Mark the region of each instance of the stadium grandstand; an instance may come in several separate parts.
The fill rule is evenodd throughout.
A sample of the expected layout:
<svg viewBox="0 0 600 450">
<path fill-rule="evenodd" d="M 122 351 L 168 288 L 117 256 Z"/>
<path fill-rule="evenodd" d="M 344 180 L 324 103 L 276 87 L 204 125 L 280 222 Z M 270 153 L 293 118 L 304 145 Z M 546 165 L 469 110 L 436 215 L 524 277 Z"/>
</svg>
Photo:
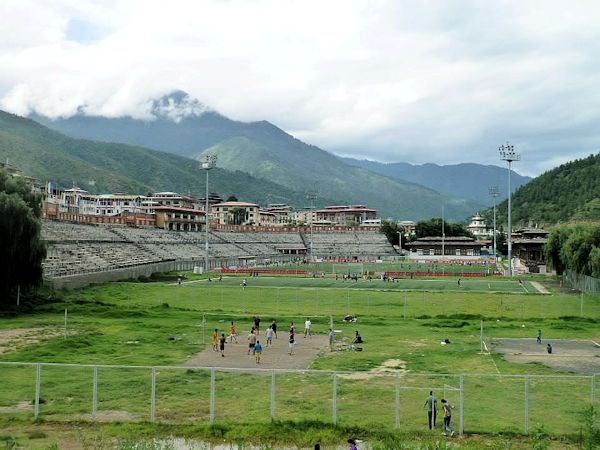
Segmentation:
<svg viewBox="0 0 600 450">
<path fill-rule="evenodd" d="M 171 231 L 155 228 L 135 228 L 122 225 L 94 224 L 83 224 L 43 220 L 42 234 L 48 248 L 47 258 L 44 263 L 44 276 L 49 279 L 101 272 L 105 272 L 134 267 L 141 267 L 164 262 L 188 262 L 187 268 L 202 264 L 205 256 L 205 234 L 196 232 Z M 281 261 L 307 257 L 312 240 L 313 256 L 321 258 L 366 259 L 380 259 L 396 254 L 383 233 L 351 231 L 319 231 L 311 234 L 302 232 L 237 232 L 214 230 L 209 232 L 209 255 L 211 259 L 210 267 L 245 264 L 251 261 L 270 260 Z"/>
</svg>

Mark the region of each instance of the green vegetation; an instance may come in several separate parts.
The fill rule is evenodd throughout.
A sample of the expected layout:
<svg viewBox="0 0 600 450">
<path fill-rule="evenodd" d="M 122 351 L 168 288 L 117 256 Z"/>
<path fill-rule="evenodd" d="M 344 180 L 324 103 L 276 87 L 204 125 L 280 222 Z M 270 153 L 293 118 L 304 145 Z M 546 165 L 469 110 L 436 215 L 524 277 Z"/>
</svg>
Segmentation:
<svg viewBox="0 0 600 450">
<path fill-rule="evenodd" d="M 41 239 L 40 206 L 40 198 L 32 193 L 32 187 L 21 178 L 11 178 L 4 171 L 0 169 L 0 307 L 12 304 L 15 297 L 20 296 L 21 289 L 25 295 L 31 288 L 38 286 L 42 278 L 42 262 L 46 255 L 45 245 Z"/>
<path fill-rule="evenodd" d="M 222 281 L 186 273 L 189 283 L 113 283 L 60 294 L 32 315 L 6 318 L 0 322 L 0 337 L 7 330 L 25 329 L 46 330 L 46 338 L 34 345 L 16 342 L 17 350 L 0 355 L 0 361 L 108 364 L 98 369 L 98 413 L 101 420 L 125 420 L 131 425 L 82 426 L 88 435 L 103 429 L 117 439 L 129 432 L 141 437 L 179 435 L 209 441 L 265 443 L 275 448 L 292 443 L 309 448 L 317 439 L 327 446 L 341 443 L 349 434 L 366 440 L 378 448 L 393 448 L 388 443 L 409 440 L 435 445 L 439 435 L 425 431 L 426 416 L 422 408 L 426 390 L 433 388 L 440 395 L 447 384 L 447 398 L 457 407 L 459 374 L 464 374 L 465 401 L 464 420 L 466 433 L 487 433 L 487 438 L 469 437 L 461 448 L 489 447 L 490 442 L 502 447 L 507 438 L 488 436 L 492 433 L 523 433 L 523 377 L 498 379 L 497 374 L 557 375 L 556 371 L 539 364 L 523 365 L 506 361 L 500 354 L 480 354 L 479 327 L 483 318 L 486 341 L 498 337 L 533 338 L 538 327 L 551 339 L 599 339 L 600 303 L 596 297 L 584 296 L 584 317 L 579 318 L 582 297 L 554 292 L 550 295 L 532 294 L 534 288 L 527 279 L 523 290 L 516 281 L 499 278 L 464 280 L 460 288 L 451 280 L 401 280 L 398 285 L 378 281 L 336 282 L 332 276 L 322 278 L 250 277 L 246 288 L 240 287 L 240 277 L 225 276 Z M 310 316 L 317 334 L 326 334 L 331 315 L 343 346 L 357 328 L 365 340 L 362 351 L 320 352 L 311 364 L 311 372 L 281 372 L 276 375 L 276 423 L 270 420 L 270 376 L 250 371 L 243 373 L 220 370 L 216 372 L 215 424 L 208 425 L 210 406 L 210 370 L 172 367 L 183 363 L 210 342 L 207 330 L 225 328 L 228 321 L 235 320 L 241 335 L 247 331 L 257 313 L 266 321 L 275 317 L 281 325 Z M 590 380 L 566 375 L 562 377 L 529 379 L 530 431 L 543 427 L 552 438 L 551 447 L 558 435 L 575 445 L 579 437 L 582 413 L 590 404 Z M 60 366 L 43 366 L 40 410 L 43 426 L 90 419 L 92 368 Z M 9 408 L 11 422 L 0 412 L 0 424 L 9 428 L 29 423 L 35 371 L 30 365 L 0 365 L 0 408 Z M 150 366 L 157 366 L 156 413 L 159 424 L 131 423 L 149 420 L 151 376 Z M 394 431 L 395 373 L 400 373 L 400 431 Z M 332 370 L 337 372 L 337 427 L 331 426 L 332 396 Z M 524 447 L 546 439 L 540 432 L 522 441 Z M 62 336 L 64 307 L 69 311 L 68 338 Z M 358 316 L 358 322 L 347 324 L 340 320 L 347 314 Z M 400 289 L 413 281 L 418 284 L 413 292 Z M 447 284 L 444 291 L 430 290 L 435 283 Z M 491 293 L 477 284 L 498 285 Z M 362 372 L 364 376 L 345 376 L 347 370 Z M 123 368 L 113 365 L 138 365 L 147 367 Z M 451 344 L 439 345 L 446 338 Z"/>
<path fill-rule="evenodd" d="M 548 237 L 548 242 L 546 245 L 546 253 L 551 260 L 558 273 L 562 273 L 565 269 L 569 269 L 577 273 L 591 276 L 596 278 L 600 278 L 600 225 L 596 224 L 580 224 L 576 225 L 563 225 L 552 229 Z"/>
<path fill-rule="evenodd" d="M 146 194 L 152 192 L 171 190 L 203 197 L 205 193 L 205 178 L 196 161 L 176 155 L 124 144 L 106 143 L 71 138 L 49 129 L 33 121 L 0 111 L 0 159 L 9 161 L 27 174 L 43 182 L 52 180 L 62 187 L 70 187 L 74 180 L 82 188 L 92 192 L 125 192 Z M 258 179 L 246 173 L 228 170 L 218 167 L 211 171 L 210 191 L 219 193 L 224 198 L 233 193 L 244 193 L 244 200 L 265 203 L 267 194 L 280 201 L 299 206 L 305 206 L 305 195 L 303 191 L 295 191 L 267 180 Z"/>
<path fill-rule="evenodd" d="M 513 196 L 512 209 L 512 216 L 513 224 L 526 224 L 530 221 L 545 224 L 554 224 L 560 222 L 565 222 L 575 218 L 583 220 L 600 220 L 600 210 L 598 206 L 600 201 L 600 153 L 579 159 L 564 164 L 545 173 L 518 189 Z M 498 223 L 507 223 L 507 200 L 497 205 Z M 487 223 L 491 223 L 491 208 L 485 214 Z"/>
</svg>

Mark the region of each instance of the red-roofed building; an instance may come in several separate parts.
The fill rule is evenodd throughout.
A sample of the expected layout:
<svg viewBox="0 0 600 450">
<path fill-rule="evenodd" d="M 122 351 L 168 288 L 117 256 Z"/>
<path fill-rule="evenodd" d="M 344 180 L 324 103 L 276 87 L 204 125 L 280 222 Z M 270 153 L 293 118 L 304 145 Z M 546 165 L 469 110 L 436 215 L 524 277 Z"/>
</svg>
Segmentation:
<svg viewBox="0 0 600 450">
<path fill-rule="evenodd" d="M 180 231 L 200 231 L 205 222 L 205 213 L 196 209 L 176 207 L 174 206 L 157 206 L 152 209 L 154 209 L 156 220 L 156 226 L 165 230 Z"/>
<path fill-rule="evenodd" d="M 352 226 L 359 225 L 366 220 L 373 220 L 377 218 L 377 210 L 368 208 L 364 205 L 342 205 L 340 206 L 326 206 L 325 208 L 315 211 L 316 219 L 316 223 L 328 223 L 336 225 Z"/>
</svg>

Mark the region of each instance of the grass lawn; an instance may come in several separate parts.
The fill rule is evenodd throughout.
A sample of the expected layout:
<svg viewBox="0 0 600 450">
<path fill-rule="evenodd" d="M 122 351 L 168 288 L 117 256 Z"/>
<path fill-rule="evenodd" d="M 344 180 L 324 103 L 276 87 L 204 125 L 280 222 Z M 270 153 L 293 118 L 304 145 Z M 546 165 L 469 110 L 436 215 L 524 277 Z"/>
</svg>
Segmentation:
<svg viewBox="0 0 600 450">
<path fill-rule="evenodd" d="M 400 395 L 400 433 L 415 433 L 427 440 L 435 435 L 426 430 L 426 413 L 422 405 L 430 388 L 441 398 L 445 393 L 455 407 L 454 422 L 458 425 L 460 374 L 464 385 L 464 427 L 466 433 L 523 433 L 525 418 L 525 386 L 527 382 L 529 432 L 542 427 L 554 436 L 578 436 L 584 411 L 591 401 L 591 379 L 557 372 L 542 365 L 509 363 L 498 354 L 480 354 L 480 320 L 484 320 L 484 337 L 534 337 L 538 327 L 551 339 L 600 339 L 600 298 L 584 297 L 584 317 L 580 319 L 581 297 L 553 292 L 549 295 L 534 294 L 530 281 L 520 284 L 495 278 L 463 279 L 459 290 L 455 280 L 401 280 L 399 284 L 378 281 L 336 282 L 334 278 L 248 277 L 248 288 L 240 287 L 240 277 L 226 277 L 220 282 L 201 279 L 179 286 L 172 283 L 112 283 L 61 294 L 59 301 L 44 305 L 36 314 L 2 318 L 0 333 L 15 329 L 54 330 L 54 334 L 36 343 L 12 341 L 13 351 L 0 354 L 0 361 L 148 366 L 135 368 L 103 367 L 98 368 L 98 420 L 134 422 L 150 420 L 151 366 L 160 366 L 156 372 L 156 417 L 161 423 L 185 426 L 209 421 L 211 370 L 161 366 L 178 366 L 210 344 L 209 329 L 226 330 L 228 322 L 234 319 L 243 338 L 256 314 L 266 323 L 275 318 L 283 331 L 292 320 L 301 328 L 305 317 L 310 316 L 317 333 L 327 333 L 331 316 L 345 343 L 357 328 L 365 340 L 362 351 L 323 352 L 316 355 L 307 372 L 276 372 L 275 418 L 285 423 L 332 422 L 334 377 L 336 390 L 336 416 L 338 427 L 377 442 L 384 441 L 388 433 L 396 433 L 396 389 Z M 270 425 L 272 373 L 219 370 L 215 372 L 214 424 L 225 424 L 241 432 L 249 423 Z M 91 419 L 93 367 L 43 366 L 42 371 L 40 417 L 47 421 L 68 422 Z M 0 422 L 9 418 L 26 422 L 32 417 L 31 401 L 35 392 L 35 367 L 0 365 Z M 64 308 L 68 308 L 69 338 L 63 338 Z M 358 316 L 358 323 L 346 324 L 341 320 L 347 314 Z M 332 431 L 331 442 L 341 437 Z M 499 378 L 499 373 L 516 377 Z M 446 338 L 451 345 L 439 345 Z"/>
</svg>

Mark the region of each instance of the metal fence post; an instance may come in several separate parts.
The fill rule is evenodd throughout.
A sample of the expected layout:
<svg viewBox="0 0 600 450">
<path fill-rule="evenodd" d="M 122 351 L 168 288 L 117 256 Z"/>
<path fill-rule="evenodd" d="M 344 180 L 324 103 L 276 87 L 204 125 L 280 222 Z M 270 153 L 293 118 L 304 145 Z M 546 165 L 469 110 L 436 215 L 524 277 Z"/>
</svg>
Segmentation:
<svg viewBox="0 0 600 450">
<path fill-rule="evenodd" d="M 524 411 L 525 421 L 525 434 L 528 434 L 528 424 L 529 426 L 528 414 L 529 404 L 528 406 L 529 401 L 528 397 L 529 385 L 529 378 L 527 375 L 524 377 L 525 399 Z"/>
<path fill-rule="evenodd" d="M 459 397 L 459 434 L 463 436 L 464 428 L 463 414 L 464 410 L 464 375 L 460 375 L 459 384 L 460 388 Z"/>
<path fill-rule="evenodd" d="M 94 365 L 93 369 L 93 373 L 92 400 L 92 420 L 96 420 L 97 410 L 97 395 L 98 373 L 98 367 Z"/>
<path fill-rule="evenodd" d="M 155 416 L 156 384 L 156 368 L 152 366 L 151 379 L 151 412 L 150 416 L 151 422 L 155 422 Z"/>
<path fill-rule="evenodd" d="M 214 422 L 215 416 L 215 369 L 211 367 L 211 372 L 210 393 L 210 422 Z"/>
<path fill-rule="evenodd" d="M 399 373 L 396 374 L 395 385 L 395 427 L 397 430 L 400 426 L 400 382 Z"/>
<path fill-rule="evenodd" d="M 595 427 L 595 412 L 596 410 L 595 405 L 596 401 L 595 394 L 595 380 L 596 374 L 592 374 L 591 379 L 591 394 L 592 414 L 592 426 Z"/>
<path fill-rule="evenodd" d="M 271 419 L 275 421 L 275 411 L 276 389 L 276 377 L 275 370 L 272 371 L 271 386 L 271 402 L 270 406 L 271 412 Z"/>
<path fill-rule="evenodd" d="M 40 406 L 40 399 L 41 377 L 41 364 L 39 363 L 37 364 L 36 365 L 36 372 L 35 391 L 34 412 L 34 416 L 36 420 L 37 419 L 39 415 Z"/>
<path fill-rule="evenodd" d="M 332 420 L 334 425 L 337 425 L 337 381 L 336 372 L 333 372 L 333 387 L 332 408 Z"/>
</svg>

